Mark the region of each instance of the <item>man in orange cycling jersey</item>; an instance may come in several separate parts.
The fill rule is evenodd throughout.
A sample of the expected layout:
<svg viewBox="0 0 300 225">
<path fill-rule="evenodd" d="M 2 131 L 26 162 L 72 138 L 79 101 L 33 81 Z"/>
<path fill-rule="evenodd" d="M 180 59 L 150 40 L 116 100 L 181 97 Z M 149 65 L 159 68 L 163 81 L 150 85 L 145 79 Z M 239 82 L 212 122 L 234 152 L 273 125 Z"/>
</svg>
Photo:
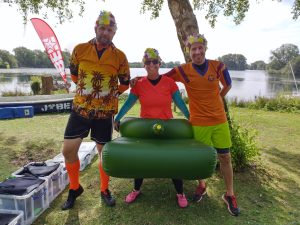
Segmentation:
<svg viewBox="0 0 300 225">
<path fill-rule="evenodd" d="M 227 192 L 222 197 L 227 206 L 229 213 L 238 217 L 239 211 L 233 189 L 233 174 L 230 151 L 231 143 L 230 133 L 222 98 L 227 94 L 231 87 L 231 79 L 228 71 L 225 65 L 220 61 L 206 59 L 207 41 L 203 35 L 197 34 L 189 36 L 186 43 L 186 47 L 190 55 L 192 62 L 187 63 L 177 67 L 165 74 L 174 80 L 184 84 L 189 98 L 190 120 L 193 127 L 195 139 L 214 147 L 217 151 L 220 164 L 220 168 L 224 178 Z M 206 185 L 204 180 L 199 180 L 199 184 L 194 195 L 193 200 L 199 203 L 206 192 Z"/>
</svg>

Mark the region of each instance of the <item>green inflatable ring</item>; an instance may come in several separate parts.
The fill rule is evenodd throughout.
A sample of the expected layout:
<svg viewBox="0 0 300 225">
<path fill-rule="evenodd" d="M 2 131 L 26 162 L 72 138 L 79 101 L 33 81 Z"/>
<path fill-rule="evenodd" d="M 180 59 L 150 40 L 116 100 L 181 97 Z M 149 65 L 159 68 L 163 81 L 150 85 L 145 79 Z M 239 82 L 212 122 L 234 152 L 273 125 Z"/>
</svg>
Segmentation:
<svg viewBox="0 0 300 225">
<path fill-rule="evenodd" d="M 182 139 L 193 138 L 193 131 L 191 126 L 189 122 L 185 119 L 172 119 L 168 120 L 152 119 L 147 119 L 128 117 L 123 119 L 120 126 L 120 133 L 122 137 L 130 137 L 150 139 Z"/>
<path fill-rule="evenodd" d="M 192 128 L 187 120 L 179 119 L 173 119 L 164 121 L 151 119 L 128 118 L 121 122 L 120 130 L 121 136 L 104 145 L 102 153 L 102 163 L 104 171 L 110 176 L 124 178 L 161 178 L 198 179 L 202 179 L 210 177 L 214 172 L 217 160 L 217 155 L 214 148 L 203 144 L 193 139 L 193 133 Z"/>
</svg>

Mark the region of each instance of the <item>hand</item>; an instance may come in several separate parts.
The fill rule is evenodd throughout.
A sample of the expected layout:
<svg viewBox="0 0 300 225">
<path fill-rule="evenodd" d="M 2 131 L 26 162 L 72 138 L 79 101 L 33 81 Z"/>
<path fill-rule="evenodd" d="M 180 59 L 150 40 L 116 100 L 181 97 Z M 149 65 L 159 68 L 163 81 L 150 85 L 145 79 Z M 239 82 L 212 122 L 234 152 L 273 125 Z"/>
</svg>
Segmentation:
<svg viewBox="0 0 300 225">
<path fill-rule="evenodd" d="M 66 89 L 69 89 L 71 87 L 71 83 L 67 81 L 65 84 Z"/>
<path fill-rule="evenodd" d="M 69 92 L 69 88 L 71 87 L 71 83 L 67 82 L 65 84 L 65 88 L 67 92 L 68 94 Z"/>
<path fill-rule="evenodd" d="M 119 132 L 120 126 L 120 121 L 114 121 L 114 125 L 112 126 L 114 126 L 114 130 L 118 132 Z"/>
<path fill-rule="evenodd" d="M 142 78 L 143 77 L 136 77 L 130 80 L 130 86 L 131 88 L 135 86 L 138 80 Z"/>
</svg>

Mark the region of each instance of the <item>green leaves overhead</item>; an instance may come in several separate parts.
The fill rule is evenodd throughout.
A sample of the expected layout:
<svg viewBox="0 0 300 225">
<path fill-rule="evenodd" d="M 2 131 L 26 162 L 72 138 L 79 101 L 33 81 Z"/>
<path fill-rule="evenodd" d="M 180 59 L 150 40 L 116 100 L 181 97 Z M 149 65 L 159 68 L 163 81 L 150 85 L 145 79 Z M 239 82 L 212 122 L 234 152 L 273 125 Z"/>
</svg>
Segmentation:
<svg viewBox="0 0 300 225">
<path fill-rule="evenodd" d="M 292 8 L 293 19 L 295 20 L 299 18 L 300 14 L 300 2 L 299 0 L 295 0 L 295 1 Z"/>
<path fill-rule="evenodd" d="M 217 20 L 218 15 L 219 15 L 222 11 L 224 16 L 233 16 L 234 21 L 236 24 L 240 24 L 243 20 L 245 17 L 246 13 L 249 9 L 250 5 L 248 0 L 194 0 L 193 5 L 195 10 L 203 10 L 207 12 L 205 16 L 205 17 L 209 22 L 211 26 L 211 27 L 215 27 Z"/>
<path fill-rule="evenodd" d="M 89 1 L 81 0 L 2 0 L 2 2 L 11 5 L 17 5 L 24 19 L 25 24 L 29 14 L 39 14 L 46 18 L 48 17 L 48 12 L 50 11 L 55 13 L 60 23 L 62 23 L 73 18 L 75 9 L 79 11 L 78 14 L 81 16 L 85 9 L 85 4 Z M 205 17 L 209 22 L 212 27 L 214 27 L 217 21 L 218 16 L 222 13 L 225 16 L 232 16 L 235 23 L 239 24 L 243 21 L 250 6 L 250 0 L 191 0 L 193 1 L 185 0 L 181 0 L 183 6 L 185 2 L 191 2 L 194 9 L 206 12 Z M 159 13 L 163 7 L 164 0 L 141 0 L 141 13 L 144 13 L 150 10 L 152 19 L 159 17 Z M 300 16 L 300 0 L 294 0 L 291 11 L 294 21 Z M 169 5 L 176 0 L 166 0 Z M 254 3 L 258 3 L 264 0 L 258 0 Z M 275 0 L 280 1 L 282 0 Z"/>
<path fill-rule="evenodd" d="M 155 19 L 155 18 L 159 17 L 159 12 L 162 8 L 162 6 L 164 2 L 164 0 L 145 0 L 142 2 L 141 13 L 145 13 L 147 11 L 151 11 L 151 19 Z"/>
<path fill-rule="evenodd" d="M 54 12 L 59 21 L 59 23 L 62 23 L 73 18 L 73 11 L 71 8 L 76 4 L 79 8 L 79 15 L 81 16 L 84 11 L 85 5 L 85 1 L 83 0 L 3 0 L 3 3 L 7 3 L 11 6 L 13 5 L 17 5 L 19 10 L 23 16 L 24 24 L 26 24 L 28 15 L 31 13 L 34 14 L 39 14 L 46 18 L 48 17 L 48 12 Z"/>
<path fill-rule="evenodd" d="M 194 10 L 198 10 L 206 12 L 205 17 L 208 21 L 210 23 L 211 27 L 215 27 L 216 22 L 218 17 L 221 13 L 225 16 L 229 17 L 232 16 L 234 21 L 236 25 L 240 24 L 244 19 L 250 7 L 250 0 L 194 0 L 190 2 L 193 6 Z M 164 2 L 163 0 L 144 0 L 142 3 L 141 12 L 144 13 L 147 11 L 151 11 L 151 18 L 155 18 L 159 17 L 159 12 L 161 9 Z M 295 0 L 292 7 L 292 11 L 293 19 L 298 19 L 300 12 L 300 0 Z M 173 0 L 167 0 L 169 4 Z M 189 1 L 187 0 L 181 0 L 184 1 Z M 260 1 L 255 2 L 259 3 Z M 278 0 L 276 1 L 282 1 Z"/>
</svg>

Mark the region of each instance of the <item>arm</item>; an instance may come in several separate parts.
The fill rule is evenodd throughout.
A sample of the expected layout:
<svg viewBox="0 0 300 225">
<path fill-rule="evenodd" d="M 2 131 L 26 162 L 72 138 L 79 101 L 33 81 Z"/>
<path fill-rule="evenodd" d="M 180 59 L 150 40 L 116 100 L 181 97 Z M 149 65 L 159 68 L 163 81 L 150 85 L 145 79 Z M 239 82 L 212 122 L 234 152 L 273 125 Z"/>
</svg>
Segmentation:
<svg viewBox="0 0 300 225">
<path fill-rule="evenodd" d="M 115 118 L 115 122 L 119 122 L 122 118 L 132 107 L 135 103 L 137 101 L 138 97 L 131 93 L 130 93 L 126 101 Z"/>
<path fill-rule="evenodd" d="M 124 92 L 129 88 L 130 74 L 130 70 L 128 61 L 126 56 L 123 52 L 119 51 L 117 51 L 119 56 L 120 63 L 118 71 L 118 78 L 119 82 L 118 89 L 118 95 L 122 94 Z"/>
<path fill-rule="evenodd" d="M 130 76 L 125 74 L 121 74 L 117 76 L 119 77 L 118 78 L 120 83 L 118 87 L 118 93 L 119 95 L 126 91 L 129 87 Z"/>
<path fill-rule="evenodd" d="M 173 69 L 172 69 L 166 73 L 161 75 L 166 76 L 167 76 L 171 78 L 176 75 L 176 71 L 174 67 Z"/>
<path fill-rule="evenodd" d="M 224 88 L 224 85 L 220 92 L 220 94 L 222 98 L 226 96 L 226 95 L 229 91 L 231 89 L 231 85 L 227 86 L 225 86 Z"/>
<path fill-rule="evenodd" d="M 71 76 L 71 80 L 76 84 L 77 84 L 78 78 L 78 66 L 77 66 L 70 64 L 70 65 L 69 69 L 70 67 Z"/>
<path fill-rule="evenodd" d="M 220 91 L 220 95 L 222 98 L 226 96 L 226 95 L 229 91 L 231 89 L 231 85 L 232 83 L 231 78 L 227 69 L 228 68 L 225 68 L 222 73 L 221 79 L 220 80 L 222 84 L 223 87 L 222 88 Z"/>
<path fill-rule="evenodd" d="M 131 79 L 130 82 L 130 87 L 132 88 L 136 85 L 137 81 L 141 79 L 143 76 L 138 76 L 136 77 Z"/>
<path fill-rule="evenodd" d="M 70 65 L 69 67 L 71 76 L 71 80 L 76 84 L 77 84 L 78 78 L 79 63 L 77 59 L 76 58 L 76 46 L 75 49 L 74 49 L 70 58 Z"/>
<path fill-rule="evenodd" d="M 180 82 L 184 84 L 190 82 L 189 78 L 187 74 L 184 70 L 183 65 L 175 67 L 168 72 L 164 74 L 161 75 L 166 76 L 170 78 L 176 82 Z"/>
<path fill-rule="evenodd" d="M 179 91 L 177 90 L 172 96 L 172 98 L 174 102 L 184 115 L 188 120 L 190 117 L 189 111 L 184 102 L 181 96 Z"/>
</svg>

